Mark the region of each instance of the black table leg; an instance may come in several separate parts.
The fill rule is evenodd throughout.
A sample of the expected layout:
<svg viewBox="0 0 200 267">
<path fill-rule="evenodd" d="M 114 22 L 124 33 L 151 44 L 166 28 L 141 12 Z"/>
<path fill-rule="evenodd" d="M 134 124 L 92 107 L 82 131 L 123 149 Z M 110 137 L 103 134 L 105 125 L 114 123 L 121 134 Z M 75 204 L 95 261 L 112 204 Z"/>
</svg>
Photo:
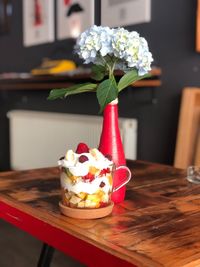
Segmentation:
<svg viewBox="0 0 200 267">
<path fill-rule="evenodd" d="M 52 259 L 54 251 L 54 248 L 44 243 L 42 248 L 40 256 L 37 267 L 50 267 L 50 266 Z"/>
</svg>

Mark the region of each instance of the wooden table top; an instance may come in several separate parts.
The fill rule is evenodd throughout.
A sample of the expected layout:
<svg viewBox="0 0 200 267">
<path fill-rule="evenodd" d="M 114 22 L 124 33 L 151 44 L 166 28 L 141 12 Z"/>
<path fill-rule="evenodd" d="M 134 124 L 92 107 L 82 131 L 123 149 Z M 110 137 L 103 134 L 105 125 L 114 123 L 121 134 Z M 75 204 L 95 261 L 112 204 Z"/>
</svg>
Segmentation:
<svg viewBox="0 0 200 267">
<path fill-rule="evenodd" d="M 186 182 L 186 171 L 163 165 L 137 161 L 129 161 L 128 165 L 132 172 L 133 178 L 127 187 L 126 201 L 115 206 L 112 214 L 104 218 L 92 220 L 79 220 L 66 217 L 60 214 L 58 204 L 60 197 L 59 177 L 58 168 L 49 168 L 34 170 L 0 173 L 0 217 L 35 236 L 45 242 L 71 255 L 89 266 L 121 266 L 158 267 L 162 266 L 171 267 L 200 267 L 200 186 Z M 96 263 L 92 262 L 92 254 L 96 259 Z M 110 265 L 106 265 L 109 261 Z"/>
</svg>

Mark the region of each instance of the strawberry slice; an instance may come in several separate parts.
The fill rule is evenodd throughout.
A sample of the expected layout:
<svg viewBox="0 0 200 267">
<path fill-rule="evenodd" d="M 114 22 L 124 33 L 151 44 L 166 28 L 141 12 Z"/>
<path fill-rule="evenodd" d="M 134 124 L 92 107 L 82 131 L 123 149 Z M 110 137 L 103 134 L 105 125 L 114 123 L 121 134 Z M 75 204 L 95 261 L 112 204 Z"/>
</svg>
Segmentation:
<svg viewBox="0 0 200 267">
<path fill-rule="evenodd" d="M 100 177 L 107 174 L 108 173 L 110 173 L 110 169 L 108 168 L 106 169 L 102 169 L 99 175 Z"/>
<path fill-rule="evenodd" d="M 82 177 L 83 179 L 88 181 L 91 182 L 95 179 L 95 176 L 93 174 L 89 173 L 87 175 Z"/>
<path fill-rule="evenodd" d="M 87 145 L 84 143 L 79 143 L 76 149 L 76 153 L 79 154 L 85 153 L 89 153 L 89 149 Z"/>
</svg>

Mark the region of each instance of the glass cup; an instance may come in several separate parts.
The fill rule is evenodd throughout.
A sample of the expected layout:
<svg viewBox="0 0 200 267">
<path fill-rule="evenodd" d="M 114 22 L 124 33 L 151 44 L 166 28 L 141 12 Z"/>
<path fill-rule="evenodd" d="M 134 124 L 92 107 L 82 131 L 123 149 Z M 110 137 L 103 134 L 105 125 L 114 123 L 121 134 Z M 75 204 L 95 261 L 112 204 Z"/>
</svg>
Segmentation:
<svg viewBox="0 0 200 267">
<path fill-rule="evenodd" d="M 97 169 L 91 165 L 88 174 L 84 176 L 76 176 L 71 174 L 76 172 L 75 167 L 63 168 L 62 166 L 60 176 L 61 185 L 62 205 L 73 208 L 79 208 L 83 209 L 98 208 L 105 207 L 111 204 L 111 198 L 112 192 L 119 190 L 123 186 L 129 182 L 131 178 L 131 172 L 129 168 L 125 166 L 121 166 L 117 167 L 113 164 L 107 168 L 102 170 Z M 126 176 L 122 182 L 114 187 L 113 186 L 113 181 L 114 173 L 123 168 L 126 172 Z"/>
<path fill-rule="evenodd" d="M 200 166 L 189 166 L 187 169 L 187 179 L 188 181 L 196 184 L 200 184 Z"/>
</svg>

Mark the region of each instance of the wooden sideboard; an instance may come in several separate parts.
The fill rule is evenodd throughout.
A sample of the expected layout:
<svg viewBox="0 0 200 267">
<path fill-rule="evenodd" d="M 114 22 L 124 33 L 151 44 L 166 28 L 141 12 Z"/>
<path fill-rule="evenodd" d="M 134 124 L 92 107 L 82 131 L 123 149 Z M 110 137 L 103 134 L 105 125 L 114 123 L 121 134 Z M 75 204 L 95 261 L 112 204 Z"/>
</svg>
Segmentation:
<svg viewBox="0 0 200 267">
<path fill-rule="evenodd" d="M 76 83 L 85 82 L 90 80 L 90 72 L 87 70 L 77 70 L 78 71 L 57 75 L 50 75 L 32 76 L 29 74 L 24 75 L 16 74 L 0 75 L 0 90 L 47 90 L 55 88 L 63 88 L 68 87 Z M 159 87 L 161 84 L 160 76 L 161 76 L 161 68 L 153 68 L 151 72 L 152 77 L 135 82 L 131 87 L 143 87 L 152 88 Z M 119 78 L 123 74 L 120 72 L 115 73 Z"/>
</svg>

